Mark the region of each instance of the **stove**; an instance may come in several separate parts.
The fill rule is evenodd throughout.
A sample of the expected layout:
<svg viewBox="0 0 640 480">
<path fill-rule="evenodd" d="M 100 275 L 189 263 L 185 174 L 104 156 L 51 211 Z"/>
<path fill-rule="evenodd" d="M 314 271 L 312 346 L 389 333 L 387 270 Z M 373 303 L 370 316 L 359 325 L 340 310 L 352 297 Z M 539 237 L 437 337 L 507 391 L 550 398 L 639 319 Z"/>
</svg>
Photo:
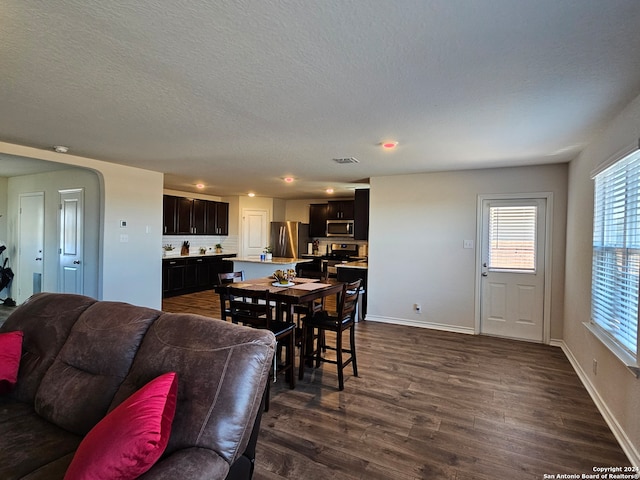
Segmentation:
<svg viewBox="0 0 640 480">
<path fill-rule="evenodd" d="M 333 243 L 331 246 L 331 252 L 325 257 L 329 260 L 349 260 L 358 257 L 358 244 L 352 243 L 347 243 L 343 244 Z"/>
<path fill-rule="evenodd" d="M 335 276 L 337 271 L 335 265 L 341 263 L 351 261 L 359 258 L 358 254 L 359 250 L 359 245 L 355 243 L 332 243 L 330 252 L 327 255 L 323 256 L 323 270 L 330 276 Z"/>
</svg>

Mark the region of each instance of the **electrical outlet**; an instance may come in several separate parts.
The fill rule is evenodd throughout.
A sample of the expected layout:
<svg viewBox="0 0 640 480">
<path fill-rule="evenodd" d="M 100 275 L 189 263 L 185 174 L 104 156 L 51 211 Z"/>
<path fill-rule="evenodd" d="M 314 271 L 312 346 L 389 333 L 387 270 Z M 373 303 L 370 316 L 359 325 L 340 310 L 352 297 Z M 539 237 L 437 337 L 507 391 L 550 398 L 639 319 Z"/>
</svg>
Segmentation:
<svg viewBox="0 0 640 480">
<path fill-rule="evenodd" d="M 597 359 L 593 359 L 592 368 L 594 376 L 595 375 L 597 375 L 597 371 L 598 365 Z"/>
<path fill-rule="evenodd" d="M 414 309 L 416 313 L 421 313 L 421 305 L 416 303 L 415 305 L 414 303 Z"/>
</svg>

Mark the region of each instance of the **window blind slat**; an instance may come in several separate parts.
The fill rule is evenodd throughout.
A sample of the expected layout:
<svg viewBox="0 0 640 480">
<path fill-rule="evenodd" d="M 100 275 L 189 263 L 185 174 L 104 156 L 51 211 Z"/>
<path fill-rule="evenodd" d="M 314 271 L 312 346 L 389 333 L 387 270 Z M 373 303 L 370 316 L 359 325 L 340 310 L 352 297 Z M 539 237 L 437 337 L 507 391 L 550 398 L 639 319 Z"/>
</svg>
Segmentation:
<svg viewBox="0 0 640 480">
<path fill-rule="evenodd" d="M 618 343 L 637 357 L 638 335 L 638 301 L 640 269 L 640 152 L 636 151 L 595 175 L 593 245 L 592 276 L 592 320 L 611 335 Z"/>
</svg>

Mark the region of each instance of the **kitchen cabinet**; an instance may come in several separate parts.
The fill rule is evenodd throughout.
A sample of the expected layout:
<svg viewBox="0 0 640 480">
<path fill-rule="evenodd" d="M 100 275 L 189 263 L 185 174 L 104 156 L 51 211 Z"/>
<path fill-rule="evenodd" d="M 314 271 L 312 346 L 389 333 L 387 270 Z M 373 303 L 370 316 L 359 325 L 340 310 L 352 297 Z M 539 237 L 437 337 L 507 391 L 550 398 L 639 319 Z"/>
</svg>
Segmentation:
<svg viewBox="0 0 640 480">
<path fill-rule="evenodd" d="M 178 197 L 167 195 L 163 195 L 163 234 L 177 234 L 176 226 L 176 222 L 177 204 Z"/>
<path fill-rule="evenodd" d="M 309 236 L 313 238 L 316 237 L 326 237 L 326 223 L 328 211 L 328 204 L 311 204 L 309 207 Z"/>
<path fill-rule="evenodd" d="M 354 210 L 354 240 L 368 240 L 369 222 L 369 189 L 355 189 Z"/>
<path fill-rule="evenodd" d="M 225 236 L 228 235 L 229 209 L 229 203 L 209 201 L 207 202 L 206 221 L 206 234 L 211 235 L 221 235 Z"/>
<path fill-rule="evenodd" d="M 338 201 L 328 201 L 328 211 L 327 218 L 331 220 L 354 220 L 354 200 L 340 200 Z"/>
<path fill-rule="evenodd" d="M 235 257 L 235 254 L 222 255 L 167 258 L 163 259 L 162 270 L 162 287 L 163 297 L 167 297 L 211 289 L 217 284 L 218 273 L 229 272 L 233 271 L 233 263 L 226 260 L 228 258 Z"/>
<path fill-rule="evenodd" d="M 228 235 L 229 209 L 229 203 L 166 195 L 163 196 L 163 233 L 167 235 Z"/>
</svg>

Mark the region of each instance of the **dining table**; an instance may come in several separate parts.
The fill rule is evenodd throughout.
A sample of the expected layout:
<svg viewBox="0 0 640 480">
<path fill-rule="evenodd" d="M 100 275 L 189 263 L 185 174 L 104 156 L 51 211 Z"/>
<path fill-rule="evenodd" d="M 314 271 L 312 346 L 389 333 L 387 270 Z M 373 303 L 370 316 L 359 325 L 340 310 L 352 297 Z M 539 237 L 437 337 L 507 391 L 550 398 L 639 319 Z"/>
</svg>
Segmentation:
<svg viewBox="0 0 640 480">
<path fill-rule="evenodd" d="M 225 284 L 217 285 L 214 290 L 221 295 L 229 294 L 232 288 L 235 296 L 241 296 L 242 291 L 269 291 L 269 300 L 276 303 L 276 317 L 280 320 L 294 323 L 294 306 L 299 305 L 308 305 L 312 312 L 313 302 L 319 299 L 341 293 L 344 282 L 332 278 L 322 279 L 296 277 L 284 284 L 279 283 L 272 277 L 261 277 Z"/>
</svg>

